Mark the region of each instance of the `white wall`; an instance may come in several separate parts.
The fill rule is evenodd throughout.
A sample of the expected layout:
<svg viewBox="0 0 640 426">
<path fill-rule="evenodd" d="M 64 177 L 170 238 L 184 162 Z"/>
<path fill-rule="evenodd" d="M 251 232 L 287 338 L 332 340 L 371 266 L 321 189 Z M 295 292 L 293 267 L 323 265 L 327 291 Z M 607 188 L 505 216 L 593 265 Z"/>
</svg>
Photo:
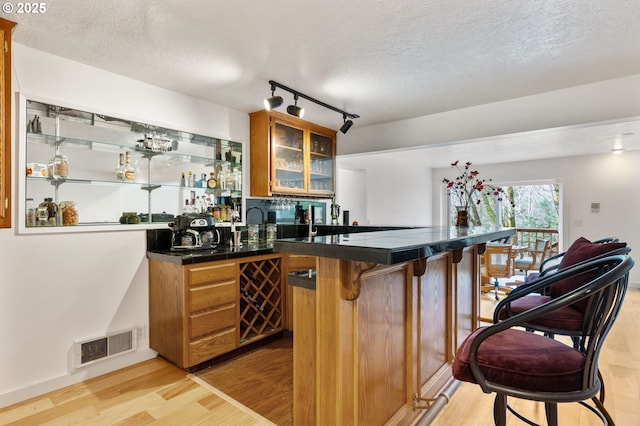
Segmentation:
<svg viewBox="0 0 640 426">
<path fill-rule="evenodd" d="M 337 168 L 337 178 L 336 201 L 341 207 L 342 211 L 349 211 L 349 225 L 356 221 L 362 225 L 366 224 L 367 218 L 366 214 L 367 210 L 367 194 L 366 190 L 367 186 L 367 175 L 366 171 L 361 169 L 357 170 L 353 170 Z M 342 225 L 342 212 L 340 217 L 338 221 Z"/>
<path fill-rule="evenodd" d="M 394 153 L 359 155 L 356 160 L 362 167 L 359 180 L 354 185 L 366 195 L 365 221 L 351 214 L 351 221 L 356 220 L 361 224 L 384 226 L 384 225 L 407 226 L 426 226 L 432 224 L 432 190 L 430 169 L 424 165 L 407 162 L 397 158 Z M 343 175 L 343 171 L 349 167 L 339 156 L 336 161 L 339 172 L 338 200 L 343 200 L 347 198 L 341 191 L 345 188 L 351 188 L 353 175 Z M 362 177 L 364 173 L 366 186 L 362 187 Z M 339 201 L 345 209 L 347 201 Z"/>
<path fill-rule="evenodd" d="M 139 231 L 37 235 L 15 235 L 16 219 L 14 213 L 13 228 L 0 231 L 0 407 L 155 356 L 148 346 L 148 337 L 141 340 L 136 352 L 74 370 L 70 363 L 73 342 L 132 326 L 146 326 L 148 322 L 148 280 L 145 231 Z M 247 114 L 187 97 L 120 76 L 14 44 L 14 58 L 13 89 L 51 102 L 96 112 L 245 143 L 249 138 L 249 118 Z M 17 173 L 23 170 L 15 162 L 12 172 L 13 182 L 18 182 Z M 15 186 L 12 195 L 16 209 L 19 203 Z M 15 122 L 22 119 L 22 112 L 14 111 Z M 18 152 L 14 130 L 13 158 Z"/>
<path fill-rule="evenodd" d="M 640 229 L 637 225 L 637 213 L 640 209 L 640 201 L 634 188 L 634 183 L 640 181 L 640 151 L 630 151 L 620 155 L 609 154 L 551 159 L 477 166 L 482 176 L 491 178 L 497 182 L 513 183 L 557 179 L 562 182 L 563 222 L 562 244 L 565 249 L 581 235 L 592 240 L 614 235 L 636 250 L 640 250 Z M 437 168 L 432 171 L 434 200 L 433 207 L 434 223 L 440 223 L 440 209 L 438 202 L 443 177 L 451 178 L 453 174 L 451 168 Z M 640 286 L 640 269 L 636 267 L 630 272 L 630 281 L 634 287 Z M 600 213 L 591 213 L 591 202 L 600 202 Z"/>
</svg>

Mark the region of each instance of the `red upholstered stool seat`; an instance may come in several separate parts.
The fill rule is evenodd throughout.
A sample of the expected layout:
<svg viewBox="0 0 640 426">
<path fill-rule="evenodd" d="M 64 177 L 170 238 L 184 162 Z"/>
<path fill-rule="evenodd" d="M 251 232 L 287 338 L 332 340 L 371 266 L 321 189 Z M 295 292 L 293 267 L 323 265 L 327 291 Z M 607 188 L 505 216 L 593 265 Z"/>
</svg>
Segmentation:
<svg viewBox="0 0 640 426">
<path fill-rule="evenodd" d="M 585 364 L 585 358 L 582 353 L 558 341 L 536 334 L 516 329 L 507 329 L 489 337 L 481 343 L 477 355 L 479 367 L 488 382 L 532 391 L 551 392 L 570 392 L 582 389 Z M 481 327 L 464 340 L 459 349 L 453 365 L 453 374 L 456 379 L 477 384 L 469 366 L 469 352 L 472 341 L 485 327 Z"/>
<path fill-rule="evenodd" d="M 573 307 L 569 306 L 553 311 L 548 314 L 537 319 L 535 323 L 537 326 L 557 329 L 579 331 L 583 330 L 583 320 L 584 314 Z M 513 300 L 509 306 L 512 315 L 507 315 L 506 307 L 500 310 L 498 317 L 500 320 L 504 320 L 513 315 L 530 310 L 552 300 L 551 296 L 529 294 L 519 299 Z"/>
</svg>

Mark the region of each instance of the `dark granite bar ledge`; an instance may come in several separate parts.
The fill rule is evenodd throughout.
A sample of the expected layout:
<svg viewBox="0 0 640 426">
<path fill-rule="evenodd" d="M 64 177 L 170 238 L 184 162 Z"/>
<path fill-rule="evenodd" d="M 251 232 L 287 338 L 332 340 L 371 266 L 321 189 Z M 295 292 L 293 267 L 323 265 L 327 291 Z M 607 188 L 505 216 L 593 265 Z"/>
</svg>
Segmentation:
<svg viewBox="0 0 640 426">
<path fill-rule="evenodd" d="M 273 244 L 273 252 L 279 252 L 384 264 L 392 264 L 415 260 L 433 255 L 441 252 L 450 251 L 511 236 L 515 233 L 515 228 L 472 227 L 468 228 L 445 227 L 428 227 L 355 233 L 284 239 L 276 240 Z"/>
<path fill-rule="evenodd" d="M 222 241 L 215 249 L 200 249 L 177 251 L 170 250 L 171 240 L 171 229 L 159 229 L 147 230 L 147 258 L 156 260 L 184 265 L 268 254 L 273 253 L 273 246 L 262 239 L 258 244 L 250 244 L 245 240 L 240 248 L 231 247 L 228 242 L 230 238 L 230 228 L 224 227 L 218 228 Z M 399 227 L 354 226 L 313 225 L 318 235 L 342 234 L 348 234 L 364 232 L 375 232 L 383 230 L 408 229 Z M 277 238 L 291 238 L 305 236 L 308 231 L 308 225 L 278 225 L 277 232 Z M 245 229 L 243 225 L 238 229 Z"/>
<path fill-rule="evenodd" d="M 183 265 L 245 257 L 254 256 L 273 253 L 272 245 L 264 243 L 254 245 L 250 245 L 245 242 L 243 246 L 239 248 L 235 248 L 227 246 L 220 246 L 211 250 L 201 249 L 180 251 L 162 250 L 151 250 L 147 251 L 147 258 L 165 262 L 175 263 Z"/>
</svg>

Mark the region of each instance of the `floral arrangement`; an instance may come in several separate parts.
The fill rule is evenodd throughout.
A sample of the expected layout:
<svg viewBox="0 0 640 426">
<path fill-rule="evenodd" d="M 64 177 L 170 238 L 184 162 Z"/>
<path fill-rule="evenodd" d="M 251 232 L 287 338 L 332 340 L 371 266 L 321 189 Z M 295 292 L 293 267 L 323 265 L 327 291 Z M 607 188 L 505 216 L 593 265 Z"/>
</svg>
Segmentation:
<svg viewBox="0 0 640 426">
<path fill-rule="evenodd" d="M 446 183 L 449 194 L 452 198 L 456 207 L 461 210 L 469 210 L 472 203 L 481 204 L 480 194 L 484 191 L 487 195 L 493 195 L 497 197 L 500 202 L 502 199 L 503 189 L 489 183 L 492 179 L 482 179 L 478 178 L 479 172 L 471 169 L 472 162 L 466 162 L 462 168 L 459 164 L 459 160 L 450 164 L 457 169 L 460 174 L 453 181 L 446 178 L 443 179 L 443 183 Z"/>
</svg>

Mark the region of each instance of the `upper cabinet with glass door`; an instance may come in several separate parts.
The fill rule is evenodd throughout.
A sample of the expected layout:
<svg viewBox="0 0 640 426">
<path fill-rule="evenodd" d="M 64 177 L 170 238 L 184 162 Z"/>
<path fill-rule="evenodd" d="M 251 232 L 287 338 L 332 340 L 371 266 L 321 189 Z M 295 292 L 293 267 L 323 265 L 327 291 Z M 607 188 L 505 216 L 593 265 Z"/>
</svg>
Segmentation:
<svg viewBox="0 0 640 426">
<path fill-rule="evenodd" d="M 314 196 L 320 198 L 329 198 L 334 195 L 335 187 L 334 177 L 336 132 L 315 124 L 273 111 L 260 111 L 251 114 L 251 196 L 287 195 L 292 196 Z"/>
<path fill-rule="evenodd" d="M 54 232 L 58 230 L 73 231 L 68 225 L 77 225 L 74 230 L 131 229 L 138 225 L 158 224 L 166 226 L 176 215 L 184 213 L 209 213 L 222 222 L 229 221 L 231 209 L 242 211 L 242 144 L 234 142 L 190 133 L 21 98 L 21 107 L 25 113 L 23 126 L 27 129 L 21 131 L 21 164 L 25 172 L 21 178 L 22 198 L 19 229 L 26 232 Z M 48 203 L 53 209 L 46 211 L 41 207 Z M 70 205 L 74 214 L 63 212 Z"/>
</svg>

